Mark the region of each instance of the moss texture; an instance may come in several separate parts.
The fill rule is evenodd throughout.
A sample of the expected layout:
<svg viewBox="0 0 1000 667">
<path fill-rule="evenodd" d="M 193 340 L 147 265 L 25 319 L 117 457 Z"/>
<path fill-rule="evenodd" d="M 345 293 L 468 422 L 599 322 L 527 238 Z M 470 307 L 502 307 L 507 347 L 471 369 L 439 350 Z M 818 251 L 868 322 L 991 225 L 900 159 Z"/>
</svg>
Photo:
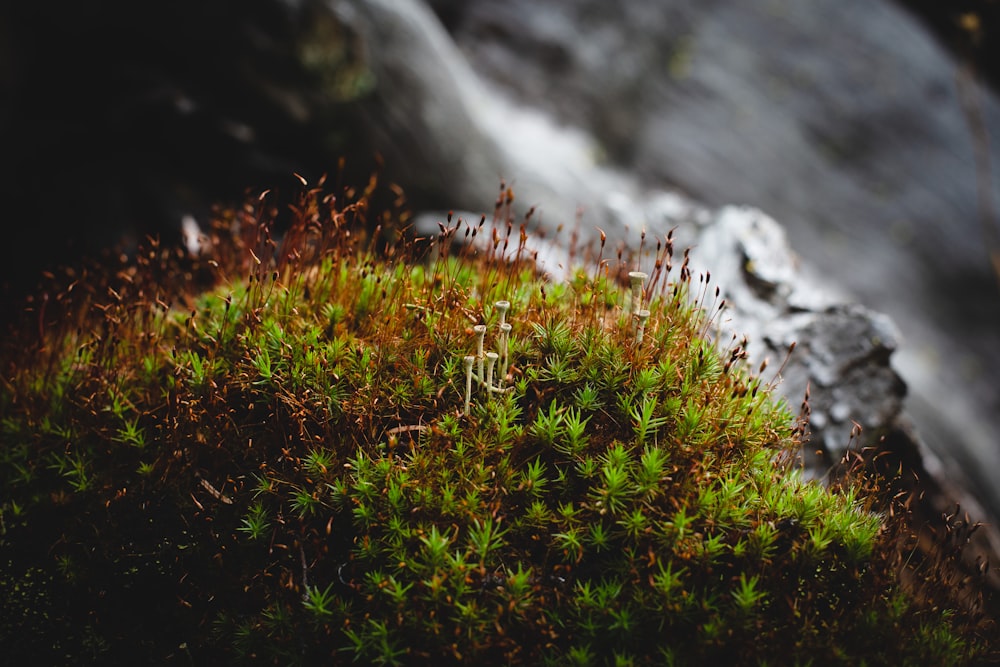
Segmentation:
<svg viewBox="0 0 1000 667">
<path fill-rule="evenodd" d="M 153 244 L 113 269 L 69 271 L 38 292 L 22 328 L 6 341 L 0 402 L 0 640 L 7 655 L 74 663 L 143 662 L 303 664 L 695 664 L 724 659 L 735 664 L 963 664 L 997 657 L 974 585 L 954 586 L 940 550 L 918 549 L 891 479 L 867 476 L 862 465 L 831 489 L 803 480 L 794 462 L 807 424 L 770 396 L 770 384 L 746 371 L 740 346 L 721 351 L 709 335 L 724 306 L 706 277 L 693 277 L 685 260 L 673 267 L 671 239 L 661 239 L 642 265 L 597 247 L 564 284 L 550 284 L 535 273 L 523 228 L 509 218 L 510 193 L 502 190 L 493 221 L 445 222 L 436 238 L 413 239 L 396 214 L 368 212 L 368 191 L 326 195 L 322 187 L 304 192 L 282 241 L 272 240 L 266 197 L 219 217 L 197 258 Z"/>
</svg>

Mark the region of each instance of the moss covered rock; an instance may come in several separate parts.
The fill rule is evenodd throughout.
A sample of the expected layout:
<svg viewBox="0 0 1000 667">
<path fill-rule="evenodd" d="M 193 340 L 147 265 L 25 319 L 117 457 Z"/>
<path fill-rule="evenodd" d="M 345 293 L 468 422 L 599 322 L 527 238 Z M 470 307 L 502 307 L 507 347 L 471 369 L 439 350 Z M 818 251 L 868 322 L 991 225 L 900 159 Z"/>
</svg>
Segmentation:
<svg viewBox="0 0 1000 667">
<path fill-rule="evenodd" d="M 24 328 L 5 345 L 0 403 L 0 639 L 6 654 L 79 663 L 115 661 L 410 664 L 478 662 L 488 664 L 689 664 L 725 658 L 740 664 L 947 664 L 997 656 L 974 596 L 964 597 L 912 541 L 901 502 L 886 497 L 893 481 L 856 474 L 831 490 L 802 479 L 795 455 L 806 423 L 770 396 L 771 385 L 746 371 L 741 347 L 720 351 L 708 334 L 724 306 L 706 279 L 692 276 L 686 261 L 672 268 L 672 240 L 662 239 L 655 255 L 629 262 L 601 247 L 560 285 L 542 281 L 501 200 L 493 225 L 447 221 L 435 239 L 409 239 L 390 213 L 369 219 L 365 193 L 326 196 L 318 189 L 305 193 L 281 242 L 271 239 L 267 206 L 258 202 L 220 217 L 197 258 L 151 243 L 135 261 L 110 270 L 68 273 L 37 295 Z"/>
</svg>

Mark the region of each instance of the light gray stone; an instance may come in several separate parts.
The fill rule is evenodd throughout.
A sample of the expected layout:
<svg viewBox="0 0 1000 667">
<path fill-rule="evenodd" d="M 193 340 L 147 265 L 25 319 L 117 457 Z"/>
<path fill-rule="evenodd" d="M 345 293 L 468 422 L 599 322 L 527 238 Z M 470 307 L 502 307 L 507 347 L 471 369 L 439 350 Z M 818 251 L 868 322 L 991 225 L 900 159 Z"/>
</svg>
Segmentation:
<svg viewBox="0 0 1000 667">
<path fill-rule="evenodd" d="M 851 440 L 851 432 L 855 422 L 863 428 L 869 442 L 887 430 L 900 415 L 906 390 L 905 385 L 891 366 L 890 359 L 897 346 L 898 334 L 888 317 L 864 308 L 818 285 L 791 249 L 782 226 L 762 212 L 748 207 L 726 207 L 702 230 L 692 255 L 697 270 L 707 269 L 722 287 L 728 306 L 717 336 L 721 342 L 746 334 L 749 367 L 756 368 L 765 358 L 770 360 L 770 368 L 781 368 L 776 389 L 794 409 L 802 402 L 808 387 L 813 414 L 810 445 L 803 454 L 814 476 L 821 476 L 843 457 Z M 786 353 L 794 342 L 795 352 Z"/>
</svg>

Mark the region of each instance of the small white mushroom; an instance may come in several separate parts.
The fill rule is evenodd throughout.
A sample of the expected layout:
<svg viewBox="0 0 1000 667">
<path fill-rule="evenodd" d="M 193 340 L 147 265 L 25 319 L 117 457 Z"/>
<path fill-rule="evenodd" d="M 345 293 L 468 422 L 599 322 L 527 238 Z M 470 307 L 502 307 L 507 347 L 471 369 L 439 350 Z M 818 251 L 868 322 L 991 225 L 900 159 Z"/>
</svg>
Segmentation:
<svg viewBox="0 0 1000 667">
<path fill-rule="evenodd" d="M 494 389 L 493 384 L 494 369 L 499 356 L 496 352 L 491 351 L 486 353 L 487 365 L 487 380 L 486 384 L 488 393 L 492 393 Z"/>
<path fill-rule="evenodd" d="M 506 315 L 509 310 L 511 305 L 509 301 L 505 300 L 501 300 L 494 303 L 495 309 L 499 312 L 500 322 L 501 328 L 505 322 L 506 324 Z"/>
<path fill-rule="evenodd" d="M 636 344 L 641 344 L 643 339 L 645 326 L 647 321 L 650 316 L 650 312 L 647 308 L 639 311 L 636 315 L 638 321 L 635 340 Z"/>
<path fill-rule="evenodd" d="M 500 374 L 498 382 L 498 386 L 502 388 L 506 378 L 509 364 L 509 340 L 512 327 L 510 323 L 505 322 L 500 325 L 501 335 L 500 339 L 501 355 L 501 361 Z"/>
<path fill-rule="evenodd" d="M 476 325 L 472 328 L 476 337 L 477 351 L 476 356 L 478 360 L 478 382 L 484 382 L 484 339 L 487 329 L 486 325 Z"/>
<path fill-rule="evenodd" d="M 628 273 L 631 286 L 631 313 L 636 316 L 642 310 L 643 286 L 644 281 L 648 278 L 648 273 L 637 271 Z"/>
</svg>

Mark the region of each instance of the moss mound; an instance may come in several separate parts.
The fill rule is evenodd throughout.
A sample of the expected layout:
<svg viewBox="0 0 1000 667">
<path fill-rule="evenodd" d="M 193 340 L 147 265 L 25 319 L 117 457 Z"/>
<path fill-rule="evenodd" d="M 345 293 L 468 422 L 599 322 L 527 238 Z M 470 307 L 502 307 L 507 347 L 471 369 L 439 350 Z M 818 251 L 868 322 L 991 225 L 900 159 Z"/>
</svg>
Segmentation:
<svg viewBox="0 0 1000 667">
<path fill-rule="evenodd" d="M 70 272 L 38 293 L 22 331 L 7 340 L 0 404 L 0 638 L 6 655 L 70 663 L 257 662 L 268 664 L 410 664 L 478 662 L 488 664 L 687 664 L 724 659 L 740 664 L 955 664 L 996 656 L 984 619 L 951 588 L 904 585 L 905 580 L 946 581 L 910 543 L 901 503 L 885 498 L 891 483 L 858 475 L 830 490 L 803 480 L 793 462 L 804 426 L 743 366 L 740 346 L 721 353 L 708 335 L 723 306 L 705 280 L 671 264 L 671 240 L 662 239 L 643 276 L 601 246 L 564 285 L 539 278 L 502 195 L 493 225 L 448 222 L 432 240 L 398 234 L 398 217 L 367 215 L 367 193 L 305 191 L 282 241 L 272 241 L 264 202 L 220 216 L 197 259 L 152 243 L 136 259 L 110 271 Z"/>
</svg>

